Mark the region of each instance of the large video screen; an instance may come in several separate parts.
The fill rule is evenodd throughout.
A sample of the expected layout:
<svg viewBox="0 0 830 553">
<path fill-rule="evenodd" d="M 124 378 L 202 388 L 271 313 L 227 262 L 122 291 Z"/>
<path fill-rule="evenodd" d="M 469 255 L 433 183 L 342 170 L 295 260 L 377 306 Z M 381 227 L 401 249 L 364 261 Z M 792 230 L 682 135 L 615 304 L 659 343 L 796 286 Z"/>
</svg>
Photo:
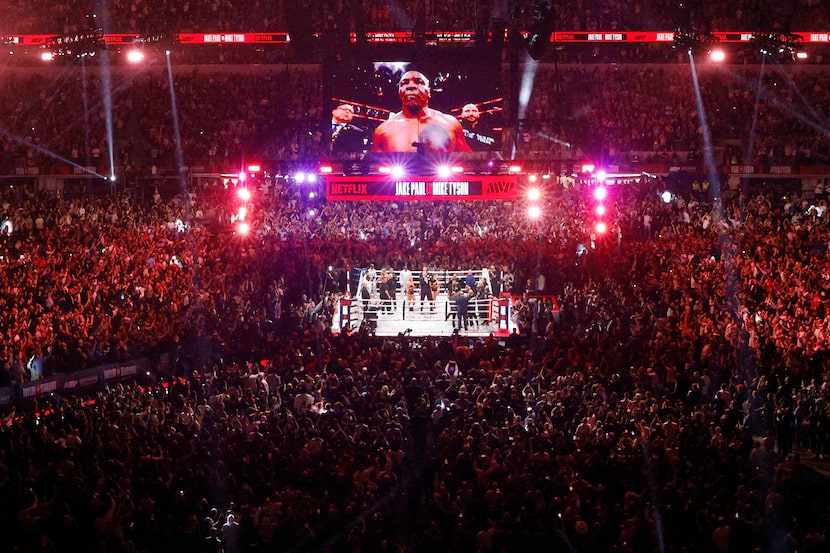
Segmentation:
<svg viewBox="0 0 830 553">
<path fill-rule="evenodd" d="M 480 152 L 499 152 L 501 148 L 504 103 L 502 93 L 499 57 L 477 55 L 474 49 L 468 52 L 433 55 L 364 60 L 350 60 L 331 65 L 327 70 L 328 80 L 324 85 L 331 117 L 330 151 L 333 157 L 362 157 L 389 154 L 429 154 L 439 152 L 469 153 Z"/>
</svg>

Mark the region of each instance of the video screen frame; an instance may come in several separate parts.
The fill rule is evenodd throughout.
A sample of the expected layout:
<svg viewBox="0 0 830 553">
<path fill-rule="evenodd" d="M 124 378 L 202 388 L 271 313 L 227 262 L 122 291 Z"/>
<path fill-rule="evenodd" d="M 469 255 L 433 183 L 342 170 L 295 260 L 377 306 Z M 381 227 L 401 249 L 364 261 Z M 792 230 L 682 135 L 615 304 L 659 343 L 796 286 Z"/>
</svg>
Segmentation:
<svg viewBox="0 0 830 553">
<path fill-rule="evenodd" d="M 324 113 L 331 113 L 331 123 L 328 138 L 330 156 L 335 159 L 362 159 L 380 157 L 387 153 L 404 154 L 430 154 L 437 152 L 453 151 L 461 154 L 482 152 L 493 154 L 501 151 L 504 123 L 504 100 L 500 57 L 473 50 L 465 53 L 453 52 L 418 53 L 414 52 L 374 53 L 348 56 L 326 65 L 324 83 Z M 447 117 L 433 118 L 405 136 L 398 137 L 397 132 L 410 127 L 404 116 L 410 115 L 399 92 L 401 78 L 413 71 L 420 73 L 428 82 L 428 108 Z M 387 133 L 376 132 L 379 127 L 395 134 L 390 139 Z M 398 125 L 384 124 L 396 118 Z M 454 127 L 456 120 L 461 129 Z"/>
</svg>

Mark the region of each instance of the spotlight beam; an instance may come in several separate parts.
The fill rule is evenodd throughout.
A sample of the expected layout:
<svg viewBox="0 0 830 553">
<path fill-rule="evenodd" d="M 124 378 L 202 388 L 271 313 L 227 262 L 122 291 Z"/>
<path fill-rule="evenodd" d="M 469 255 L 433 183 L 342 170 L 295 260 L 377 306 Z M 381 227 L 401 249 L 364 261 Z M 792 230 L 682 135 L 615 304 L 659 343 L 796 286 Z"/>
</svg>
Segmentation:
<svg viewBox="0 0 830 553">
<path fill-rule="evenodd" d="M 524 64 L 518 95 L 517 119 L 520 121 L 525 118 L 525 114 L 533 92 L 536 73 L 539 62 L 531 58 L 529 54 L 526 54 Z M 515 157 L 517 145 L 515 140 L 513 143 L 511 157 Z"/>
<path fill-rule="evenodd" d="M 172 123 L 173 123 L 175 143 L 175 149 L 180 190 L 183 202 L 185 220 L 189 223 L 190 215 L 190 204 L 188 200 L 184 160 L 179 123 L 173 75 L 170 50 L 165 53 L 170 97 L 171 100 Z"/>
<path fill-rule="evenodd" d="M 754 164 L 755 152 L 755 147 L 754 145 L 756 133 L 756 129 L 763 86 L 762 86 L 765 69 L 765 61 L 766 57 L 761 59 L 761 64 L 756 94 L 755 103 L 753 107 L 753 113 L 752 120 L 747 148 L 747 154 L 746 159 L 750 164 Z"/>
<path fill-rule="evenodd" d="M 66 141 L 65 137 L 80 124 L 84 123 L 85 119 L 82 111 L 75 120 L 67 124 L 63 125 L 61 130 L 51 135 L 50 143 L 65 145 Z M 128 88 L 132 81 L 140 75 L 139 71 L 131 74 L 127 80 L 114 89 L 116 93 Z M 102 98 L 91 105 L 86 107 L 87 110 L 93 112 L 99 109 L 104 103 Z M 51 102 L 55 100 L 57 96 L 57 90 L 62 85 L 58 84 L 54 93 L 50 95 L 49 101 Z M 84 74 L 83 78 L 85 79 L 86 66 L 82 65 L 82 70 Z"/>
<path fill-rule="evenodd" d="M 112 91 L 112 85 L 110 59 L 109 53 L 104 47 L 101 51 L 102 62 L 100 75 L 102 94 L 102 99 L 104 106 L 105 121 L 110 172 L 111 176 L 115 174 L 114 149 L 113 120 Z M 103 31 L 109 27 L 108 8 L 108 2 L 103 0 Z"/>
<path fill-rule="evenodd" d="M 95 171 L 90 170 L 86 167 L 74 162 L 55 153 L 32 142 L 9 133 L 3 129 L 0 129 L 0 135 L 1 135 L 27 147 L 31 148 L 52 158 L 65 163 L 82 171 L 87 174 L 90 174 L 102 178 L 107 178 L 107 177 Z"/>
<path fill-rule="evenodd" d="M 700 121 L 702 132 L 703 145 L 704 165 L 710 184 L 710 191 L 713 200 L 720 198 L 720 183 L 716 169 L 713 152 L 714 150 L 711 132 L 705 110 L 693 53 L 688 52 L 695 95 Z"/>
<path fill-rule="evenodd" d="M 763 88 L 763 86 L 754 84 L 742 79 L 741 82 L 749 87 L 756 86 L 759 88 L 758 93 L 759 98 L 764 100 L 767 104 L 775 107 L 803 124 L 824 135 L 830 134 L 830 129 L 822 124 L 822 119 L 816 111 L 814 107 L 809 105 L 798 90 L 796 90 L 797 95 L 803 102 L 806 109 L 816 118 L 813 119 L 794 109 L 789 102 L 784 102 L 771 92 Z M 788 84 L 792 86 L 792 81 L 786 73 L 782 72 L 782 76 L 788 79 Z"/>
<path fill-rule="evenodd" d="M 571 148 L 571 143 L 565 141 L 558 138 L 541 132 L 537 132 L 537 136 L 546 140 L 550 142 L 558 144 L 563 146 L 567 148 Z"/>
<path fill-rule="evenodd" d="M 799 89 L 794 86 L 792 78 L 786 71 L 779 71 L 778 74 L 782 77 L 786 79 L 789 87 L 795 94 L 809 113 L 813 120 L 792 108 L 790 102 L 781 102 L 779 98 L 770 94 L 765 98 L 769 100 L 771 104 L 795 118 L 800 122 L 825 135 L 830 134 L 830 130 L 822 124 L 823 118 L 816 109 L 803 95 Z"/>
<path fill-rule="evenodd" d="M 522 74 L 520 88 L 518 98 L 519 103 L 518 108 L 518 119 L 521 120 L 525 118 L 526 111 L 529 104 L 533 92 L 535 77 L 537 72 L 538 62 L 527 56 L 524 63 L 524 69 Z"/>
<path fill-rule="evenodd" d="M 109 61 L 109 56 L 107 52 L 103 50 L 102 55 L 103 62 L 100 76 L 101 80 L 102 96 L 102 100 L 104 105 L 105 125 L 106 129 L 108 154 L 110 171 L 111 175 L 115 173 L 114 150 L 113 119 L 111 75 Z"/>
<path fill-rule="evenodd" d="M 703 136 L 704 150 L 704 164 L 710 184 L 710 191 L 712 203 L 716 208 L 720 217 L 725 218 L 723 204 L 720 200 L 721 196 L 721 190 L 720 183 L 714 162 L 711 132 L 707 121 L 693 56 L 690 52 L 689 56 L 695 93 Z M 739 273 L 735 269 L 735 264 L 723 263 L 726 300 L 723 302 L 731 315 L 737 317 L 736 308 L 739 302 L 734 299 L 740 295 L 742 284 Z M 733 248 L 729 234 L 725 230 L 719 229 L 720 239 L 721 257 L 728 256 Z"/>
</svg>

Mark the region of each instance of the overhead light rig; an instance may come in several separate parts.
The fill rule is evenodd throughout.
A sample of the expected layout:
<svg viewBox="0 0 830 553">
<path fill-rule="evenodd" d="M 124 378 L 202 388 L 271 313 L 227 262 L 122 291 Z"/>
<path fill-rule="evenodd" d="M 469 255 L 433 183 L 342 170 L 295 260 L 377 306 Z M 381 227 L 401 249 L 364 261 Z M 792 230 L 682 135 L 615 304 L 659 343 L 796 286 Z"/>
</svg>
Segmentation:
<svg viewBox="0 0 830 553">
<path fill-rule="evenodd" d="M 767 32 L 757 32 L 752 35 L 751 42 L 761 54 L 775 58 L 782 59 L 796 59 L 802 51 L 803 43 L 803 36 L 793 33 Z"/>
<path fill-rule="evenodd" d="M 691 54 L 700 53 L 709 53 L 715 45 L 719 44 L 719 39 L 713 34 L 699 31 L 695 29 L 691 29 L 677 28 L 674 33 L 673 46 L 676 49 L 682 50 Z"/>
<path fill-rule="evenodd" d="M 45 39 L 42 48 L 44 52 L 41 56 L 45 59 L 65 57 L 81 58 L 94 56 L 106 47 L 103 27 L 97 27 L 96 14 L 85 14 L 86 30 L 80 32 L 63 35 L 51 36 Z"/>
</svg>

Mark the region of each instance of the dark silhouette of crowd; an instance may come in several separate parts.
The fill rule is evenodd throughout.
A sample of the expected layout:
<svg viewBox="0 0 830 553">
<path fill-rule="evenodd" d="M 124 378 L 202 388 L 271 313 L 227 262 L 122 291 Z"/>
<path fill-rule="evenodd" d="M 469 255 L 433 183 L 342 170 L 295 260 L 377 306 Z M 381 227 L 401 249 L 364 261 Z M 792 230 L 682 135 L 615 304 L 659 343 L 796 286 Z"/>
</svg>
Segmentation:
<svg viewBox="0 0 830 553">
<path fill-rule="evenodd" d="M 3 82 L 3 120 L 10 122 L 1 135 L 5 163 L 4 174 L 14 174 L 14 169 L 34 166 L 53 167 L 66 162 L 84 166 L 109 167 L 109 124 L 112 130 L 112 156 L 126 179 L 176 173 L 177 148 L 193 170 L 221 172 L 229 165 L 236 168 L 244 157 L 269 160 L 319 156 L 325 152 L 319 120 L 321 116 L 321 76 L 319 66 L 282 66 L 264 71 L 241 67 L 232 72 L 213 71 L 203 66 L 175 71 L 175 98 L 180 134 L 175 133 L 171 96 L 164 66 L 152 63 L 139 70 L 113 74 L 109 94 L 102 88 L 100 72 L 56 71 L 51 68 L 33 75 L 14 71 Z M 110 124 L 105 108 L 108 104 L 112 106 Z"/>
<path fill-rule="evenodd" d="M 45 375 L 139 355 L 157 362 L 161 352 L 180 352 L 161 379 L 126 381 L 91 394 L 42 397 L 6 415 L 1 429 L 3 549 L 11 551 L 445 551 L 519 551 L 541 542 L 582 551 L 822 551 L 829 543 L 826 480 L 800 462 L 803 454 L 822 464 L 830 441 L 827 407 L 827 199 L 805 195 L 739 195 L 728 201 L 700 193 L 659 200 L 660 182 L 613 190 L 615 227 L 607 236 L 592 230 L 587 189 L 550 187 L 541 241 L 517 202 L 380 204 L 331 202 L 306 205 L 303 195 L 282 188 L 255 196 L 250 205 L 252 232 L 246 237 L 217 230 L 235 210 L 235 190 L 206 185 L 170 202 L 158 197 L 146 207 L 118 198 L 70 200 L 18 190 L 5 192 L 3 207 L 14 229 L 3 241 L 4 369 L 21 382 L 33 377 L 20 367 L 33 355 L 44 356 Z M 520 331 L 506 338 L 382 338 L 362 331 L 333 337 L 327 327 L 341 279 L 326 279 L 327 266 L 500 266 L 513 276 L 513 292 L 520 293 L 536 249 L 561 311 L 537 310 L 518 299 L 514 318 Z M 175 224 L 190 212 L 189 227 Z"/>
<path fill-rule="evenodd" d="M 26 3 L 4 1 L 0 6 L 8 16 L 0 33 L 69 33 L 78 31 L 87 24 L 86 14 L 97 13 L 99 23 L 114 32 L 135 32 L 150 35 L 166 32 L 249 32 L 305 30 L 310 33 L 360 32 L 368 30 L 391 31 L 421 29 L 428 31 L 458 30 L 484 32 L 495 22 L 513 24 L 526 31 L 533 23 L 538 11 L 536 4 L 550 5 L 550 2 L 483 0 L 472 3 L 460 2 L 410 1 L 395 3 L 373 0 L 366 2 L 325 0 L 316 2 L 283 2 L 259 2 L 242 6 L 229 2 L 219 2 L 211 4 L 156 2 L 112 2 L 103 11 L 93 2 L 47 4 L 42 2 Z M 557 30 L 574 31 L 598 30 L 603 31 L 673 31 L 678 24 L 695 24 L 704 30 L 743 31 L 767 30 L 796 31 L 821 31 L 827 29 L 828 16 L 819 1 L 804 0 L 788 3 L 742 1 L 730 4 L 730 9 L 704 2 L 678 3 L 661 0 L 634 4 L 610 0 L 597 3 L 554 3 L 554 25 Z"/>
<path fill-rule="evenodd" d="M 113 162 L 123 182 L 176 174 L 178 147 L 191 172 L 220 172 L 238 168 L 242 159 L 274 164 L 316 160 L 327 156 L 327 116 L 321 108 L 323 80 L 320 65 L 294 65 L 221 68 L 206 66 L 175 69 L 175 93 L 179 133 L 175 132 L 172 103 L 165 70 L 154 63 L 136 72 L 114 67 L 108 96 L 103 92 L 99 70 L 10 70 L 0 85 L 0 116 L 8 122 L 0 136 L 3 153 L 0 170 L 10 176 L 36 166 L 41 174 L 57 173 L 66 162 L 108 173 L 110 144 L 106 106 L 111 105 Z M 797 67 L 776 65 L 720 66 L 701 64 L 698 69 L 706 126 L 696 102 L 692 75 L 688 64 L 660 65 L 638 64 L 613 66 L 541 64 L 536 72 L 534 91 L 516 127 L 507 124 L 503 155 L 519 159 L 581 160 L 585 158 L 637 167 L 640 163 L 655 162 L 670 165 L 701 165 L 705 149 L 704 130 L 713 137 L 713 162 L 718 165 L 825 165 L 828 139 L 820 106 L 827 104 L 826 70 L 821 66 Z"/>
<path fill-rule="evenodd" d="M 707 126 L 705 130 L 695 98 L 693 77 L 689 65 L 577 66 L 561 72 L 545 65 L 537 72 L 535 85 L 540 92 L 531 97 L 517 141 L 519 151 L 530 157 L 580 156 L 575 151 L 580 150 L 595 158 L 631 163 L 650 159 L 677 164 L 700 162 L 704 148 L 703 131 L 708 130 L 714 140 L 715 162 L 724 165 L 760 164 L 766 165 L 813 164 L 826 162 L 826 137 L 807 128 L 823 118 L 791 119 L 791 107 L 806 114 L 825 102 L 821 72 L 801 72 L 796 76 L 780 66 L 725 67 L 710 63 L 699 65 L 697 69 Z M 750 133 L 752 120 L 755 124 L 755 133 Z M 563 115 L 550 117 L 553 110 Z"/>
<path fill-rule="evenodd" d="M 1 414 L 0 429 L 0 552 L 330 551 L 357 552 L 525 551 L 533 547 L 596 553 L 821 552 L 830 549 L 830 508 L 826 461 L 830 450 L 828 218 L 824 188 L 783 190 L 770 180 L 754 189 L 706 180 L 660 198 L 670 183 L 659 177 L 611 187 L 607 233 L 597 232 L 590 189 L 566 178 L 546 186 L 541 220 L 529 220 L 523 202 L 325 202 L 290 179 L 254 178 L 251 200 L 241 202 L 236 179 L 183 179 L 172 192 L 158 188 L 182 157 L 192 172 L 217 173 L 246 159 L 302 161 L 326 155 L 320 65 L 174 68 L 179 137 L 175 135 L 166 68 L 153 62 L 138 71 L 114 67 L 107 100 L 99 67 L 4 68 L 0 86 L 0 172 L 6 176 L 68 160 L 77 167 L 108 167 L 107 105 L 113 106 L 114 159 L 135 190 L 118 185 L 101 195 L 47 191 L 9 180 L 0 193 L 0 385 L 14 389 L 59 375 L 142 358 L 152 370 L 96 389 L 26 398 Z M 704 154 L 703 130 L 688 65 L 621 64 L 615 67 L 540 64 L 530 102 L 510 145 L 523 158 L 694 161 Z M 368 2 L 112 3 L 104 25 L 123 32 L 311 30 L 335 35 L 368 29 L 485 29 L 498 19 L 525 28 L 531 2 Z M 717 164 L 824 164 L 827 150 L 824 69 L 758 65 L 698 68 Z M 492 268 L 496 290 L 515 294 L 511 336 L 383 337 L 361 328 L 332 335 L 333 314 L 353 267 Z M 634 5 L 615 3 L 557 5 L 558 25 L 574 29 L 672 30 L 678 19 L 708 20 L 715 29 L 826 29 L 827 14 L 819 1 L 772 5 L 707 3 Z M 94 5 L 2 2 L 2 33 L 72 33 Z M 250 234 L 233 225 L 243 202 Z M 548 300 L 530 301 L 543 279 Z M 603 52 L 584 50 L 586 63 Z"/>
</svg>

